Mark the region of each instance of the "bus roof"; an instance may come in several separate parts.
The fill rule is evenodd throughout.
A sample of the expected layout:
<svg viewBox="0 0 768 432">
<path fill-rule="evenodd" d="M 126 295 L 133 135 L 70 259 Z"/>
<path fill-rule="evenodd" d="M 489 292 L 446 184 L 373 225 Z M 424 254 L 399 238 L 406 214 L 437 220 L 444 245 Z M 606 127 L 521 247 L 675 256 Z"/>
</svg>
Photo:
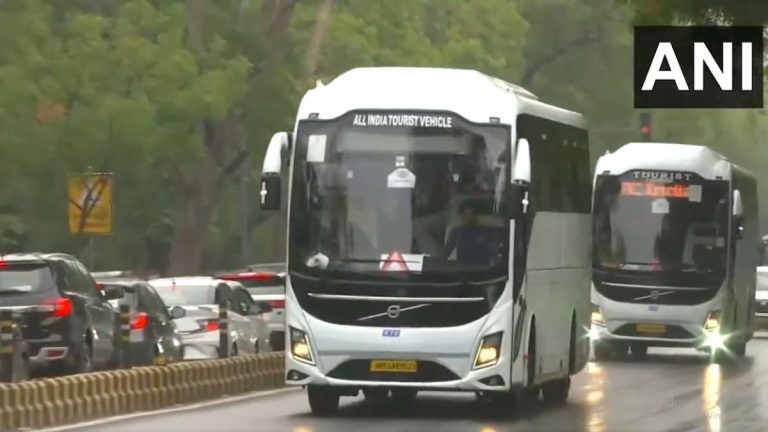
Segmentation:
<svg viewBox="0 0 768 432">
<path fill-rule="evenodd" d="M 602 174 L 620 174 L 635 169 L 640 169 L 693 172 L 705 178 L 712 179 L 718 178 L 729 180 L 731 176 L 731 171 L 734 164 L 721 154 L 705 146 L 699 145 L 656 142 L 633 142 L 624 145 L 614 152 L 608 152 L 599 158 L 595 170 L 595 175 Z"/>
<path fill-rule="evenodd" d="M 462 69 L 415 67 L 360 67 L 344 72 L 326 85 L 319 82 L 317 87 L 306 93 L 299 107 L 298 119 L 305 119 L 312 115 L 319 119 L 333 119 L 353 110 L 449 111 L 477 123 L 488 123 L 491 117 L 498 118 L 501 123 L 512 125 L 517 114 L 525 112 L 582 128 L 586 127 L 586 122 L 581 114 L 540 102 L 534 94 L 519 86 L 474 70 Z"/>
</svg>

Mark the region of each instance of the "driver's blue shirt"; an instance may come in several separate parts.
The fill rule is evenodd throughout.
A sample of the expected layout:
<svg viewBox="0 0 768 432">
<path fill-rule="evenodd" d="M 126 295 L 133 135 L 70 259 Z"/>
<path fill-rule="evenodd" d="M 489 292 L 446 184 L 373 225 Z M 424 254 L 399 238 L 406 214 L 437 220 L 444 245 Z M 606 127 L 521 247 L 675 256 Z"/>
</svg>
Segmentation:
<svg viewBox="0 0 768 432">
<path fill-rule="evenodd" d="M 492 232 L 484 227 L 476 226 L 461 226 L 452 229 L 446 247 L 446 254 L 449 255 L 456 248 L 457 261 L 463 264 L 478 265 L 488 265 L 492 263 Z"/>
</svg>

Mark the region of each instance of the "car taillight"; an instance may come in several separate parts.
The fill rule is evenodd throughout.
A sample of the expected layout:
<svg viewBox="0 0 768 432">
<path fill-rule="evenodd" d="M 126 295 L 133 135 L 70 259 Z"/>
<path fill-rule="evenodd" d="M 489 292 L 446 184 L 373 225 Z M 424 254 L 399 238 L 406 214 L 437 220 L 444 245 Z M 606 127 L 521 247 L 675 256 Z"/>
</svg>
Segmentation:
<svg viewBox="0 0 768 432">
<path fill-rule="evenodd" d="M 148 317 L 146 313 L 139 313 L 136 317 L 131 324 L 131 329 L 134 330 L 138 330 L 146 328 L 149 322 L 149 321 Z"/>
<path fill-rule="evenodd" d="M 53 315 L 59 317 L 65 317 L 71 315 L 73 307 L 70 299 L 61 297 L 50 301 L 43 302 L 44 304 L 53 306 Z"/>
<path fill-rule="evenodd" d="M 285 306 L 285 300 L 274 300 L 266 302 L 270 305 L 269 306 L 274 309 L 279 308 L 284 308 Z"/>
<path fill-rule="evenodd" d="M 3 269 L 7 267 L 8 266 L 7 262 L 3 261 L 0 261 L 0 269 Z"/>
<path fill-rule="evenodd" d="M 219 324 L 217 320 L 208 320 L 206 324 L 205 331 L 215 331 L 219 330 Z"/>
</svg>

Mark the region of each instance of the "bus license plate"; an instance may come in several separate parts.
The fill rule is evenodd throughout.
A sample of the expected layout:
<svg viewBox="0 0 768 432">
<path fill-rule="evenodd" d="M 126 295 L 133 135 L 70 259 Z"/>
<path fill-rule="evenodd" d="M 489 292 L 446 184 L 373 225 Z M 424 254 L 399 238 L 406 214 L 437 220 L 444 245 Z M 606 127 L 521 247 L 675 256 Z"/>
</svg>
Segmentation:
<svg viewBox="0 0 768 432">
<path fill-rule="evenodd" d="M 662 334 L 666 333 L 666 326 L 662 324 L 637 324 L 636 329 L 638 333 L 658 334 Z"/>
<path fill-rule="evenodd" d="M 417 361 L 401 361 L 379 360 L 371 360 L 370 371 L 373 372 L 386 372 L 409 373 L 415 373 L 417 370 Z"/>
</svg>

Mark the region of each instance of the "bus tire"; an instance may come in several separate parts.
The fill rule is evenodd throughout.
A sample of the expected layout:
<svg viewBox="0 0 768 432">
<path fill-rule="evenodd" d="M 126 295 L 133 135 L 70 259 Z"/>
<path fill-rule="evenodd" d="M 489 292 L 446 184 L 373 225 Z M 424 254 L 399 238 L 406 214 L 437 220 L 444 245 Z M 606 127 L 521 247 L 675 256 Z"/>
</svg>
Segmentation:
<svg viewBox="0 0 768 432">
<path fill-rule="evenodd" d="M 390 392 L 386 389 L 380 388 L 366 388 L 362 390 L 365 400 L 365 402 L 372 405 L 380 405 L 386 402 Z"/>
<path fill-rule="evenodd" d="M 418 393 L 418 391 L 414 389 L 404 388 L 391 389 L 391 398 L 394 405 L 398 408 L 406 408 L 412 405 L 416 398 Z"/>
<path fill-rule="evenodd" d="M 746 341 L 742 340 L 739 340 L 735 342 L 727 345 L 730 352 L 739 357 L 744 357 L 746 353 Z"/>
<path fill-rule="evenodd" d="M 637 361 L 643 360 L 647 357 L 648 347 L 647 345 L 639 343 L 635 343 L 630 346 L 630 350 L 632 358 Z"/>
<path fill-rule="evenodd" d="M 593 341 L 592 343 L 595 359 L 599 361 L 605 361 L 610 360 L 613 356 L 613 351 L 611 347 L 607 342 L 597 341 Z"/>
<path fill-rule="evenodd" d="M 328 386 L 323 386 L 311 385 L 307 387 L 308 401 L 313 414 L 319 416 L 327 416 L 336 412 L 339 406 L 340 394 L 332 388 Z"/>
<path fill-rule="evenodd" d="M 550 381 L 542 385 L 542 395 L 543 399 L 546 404 L 555 406 L 564 405 L 567 401 L 570 388 L 570 377 L 567 376 L 557 380 Z"/>
</svg>

